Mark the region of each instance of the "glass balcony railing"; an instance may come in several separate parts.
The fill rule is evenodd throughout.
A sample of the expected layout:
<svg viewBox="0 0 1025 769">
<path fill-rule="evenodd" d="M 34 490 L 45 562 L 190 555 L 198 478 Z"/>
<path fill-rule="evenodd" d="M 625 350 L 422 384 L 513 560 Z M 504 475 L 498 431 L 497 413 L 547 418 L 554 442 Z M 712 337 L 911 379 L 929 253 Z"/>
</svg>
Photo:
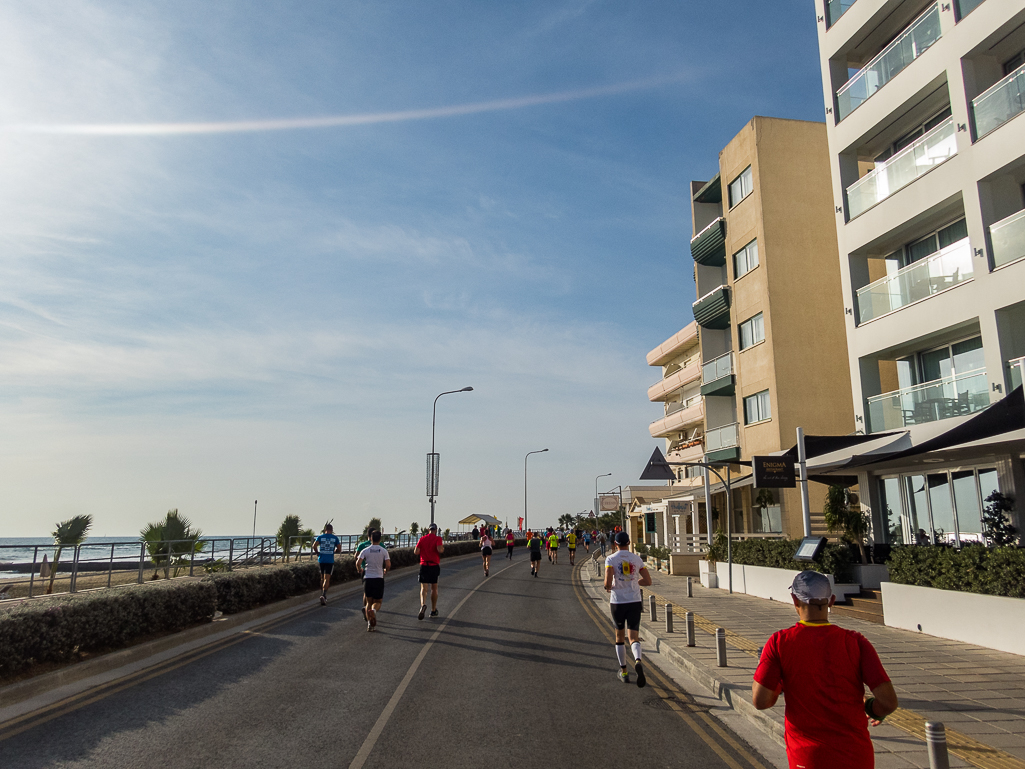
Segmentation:
<svg viewBox="0 0 1025 769">
<path fill-rule="evenodd" d="M 884 278 L 857 290 L 859 322 L 863 323 L 924 299 L 971 279 L 973 275 L 972 253 L 968 237 L 957 242 Z"/>
<path fill-rule="evenodd" d="M 876 167 L 870 172 L 847 188 L 848 210 L 852 220 L 873 206 L 884 200 L 937 166 L 957 154 L 954 119 L 950 117 L 898 153 Z"/>
<path fill-rule="evenodd" d="M 1023 384 L 1023 380 L 1025 380 L 1025 357 L 1020 358 L 1008 361 L 1007 365 L 1008 369 L 1008 392 L 1012 391 Z"/>
<path fill-rule="evenodd" d="M 833 25 L 857 0 L 827 0 L 826 5 L 827 28 Z"/>
<path fill-rule="evenodd" d="M 1025 257 L 1025 209 L 990 226 L 990 230 L 994 267 L 998 267 Z"/>
<path fill-rule="evenodd" d="M 838 122 L 843 120 L 917 58 L 941 37 L 940 14 L 939 3 L 936 3 L 916 19 L 908 28 L 838 90 L 836 96 Z"/>
<path fill-rule="evenodd" d="M 971 106 L 977 140 L 999 127 L 1025 110 L 1025 65 L 1022 65 L 993 86 L 972 100 Z"/>
<path fill-rule="evenodd" d="M 704 364 L 702 368 L 702 384 L 708 384 L 730 375 L 734 374 L 733 356 L 733 352 L 728 352 Z"/>
<path fill-rule="evenodd" d="M 733 423 L 709 430 L 706 430 L 705 437 L 705 451 L 708 453 L 723 449 L 735 447 L 739 445 L 739 423 Z"/>
<path fill-rule="evenodd" d="M 981 369 L 868 398 L 868 428 L 870 433 L 927 423 L 974 413 L 989 406 L 989 387 L 985 370 Z"/>
<path fill-rule="evenodd" d="M 959 21 L 968 15 L 976 8 L 984 2 L 984 0 L 956 0 L 958 15 L 957 17 Z"/>
</svg>

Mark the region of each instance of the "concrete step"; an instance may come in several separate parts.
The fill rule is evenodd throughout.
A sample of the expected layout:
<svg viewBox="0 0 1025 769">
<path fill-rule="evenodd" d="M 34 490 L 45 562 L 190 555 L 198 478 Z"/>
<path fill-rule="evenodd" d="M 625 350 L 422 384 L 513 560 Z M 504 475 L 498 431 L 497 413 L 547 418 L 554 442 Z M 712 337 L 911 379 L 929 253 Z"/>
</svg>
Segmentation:
<svg viewBox="0 0 1025 769">
<path fill-rule="evenodd" d="M 859 619 L 881 625 L 885 624 L 883 614 L 875 612 L 838 604 L 832 607 L 832 612 L 840 616 L 845 616 Z"/>
<path fill-rule="evenodd" d="M 883 606 L 881 600 L 874 598 L 869 598 L 853 596 L 848 599 L 849 603 L 847 605 L 852 608 L 862 611 L 872 612 L 881 615 L 883 614 Z"/>
</svg>

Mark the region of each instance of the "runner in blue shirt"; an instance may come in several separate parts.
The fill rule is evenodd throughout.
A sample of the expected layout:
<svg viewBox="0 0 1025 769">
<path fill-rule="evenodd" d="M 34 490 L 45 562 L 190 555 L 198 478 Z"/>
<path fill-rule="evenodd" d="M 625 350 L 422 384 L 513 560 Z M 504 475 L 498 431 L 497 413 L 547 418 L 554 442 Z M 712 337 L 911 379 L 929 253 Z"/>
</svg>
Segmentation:
<svg viewBox="0 0 1025 769">
<path fill-rule="evenodd" d="M 321 605 L 326 605 L 326 596 L 330 583 L 334 565 L 334 555 L 341 552 L 341 539 L 333 534 L 333 528 L 332 524 L 326 524 L 323 533 L 314 539 L 314 547 L 318 554 L 318 561 L 320 566 L 322 593 L 320 600 Z"/>
</svg>

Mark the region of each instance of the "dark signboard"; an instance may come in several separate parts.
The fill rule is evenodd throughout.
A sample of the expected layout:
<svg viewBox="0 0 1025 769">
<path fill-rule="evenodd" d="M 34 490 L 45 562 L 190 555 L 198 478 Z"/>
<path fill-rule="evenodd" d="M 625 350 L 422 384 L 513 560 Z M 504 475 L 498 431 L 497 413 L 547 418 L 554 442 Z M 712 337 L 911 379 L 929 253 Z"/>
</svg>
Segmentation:
<svg viewBox="0 0 1025 769">
<path fill-rule="evenodd" d="M 656 517 L 656 513 L 645 513 L 645 528 L 647 533 L 655 533 L 657 530 Z"/>
<path fill-rule="evenodd" d="M 788 457 L 764 456 L 752 456 L 754 479 L 754 487 L 759 488 L 796 488 L 796 478 L 794 462 Z"/>
</svg>

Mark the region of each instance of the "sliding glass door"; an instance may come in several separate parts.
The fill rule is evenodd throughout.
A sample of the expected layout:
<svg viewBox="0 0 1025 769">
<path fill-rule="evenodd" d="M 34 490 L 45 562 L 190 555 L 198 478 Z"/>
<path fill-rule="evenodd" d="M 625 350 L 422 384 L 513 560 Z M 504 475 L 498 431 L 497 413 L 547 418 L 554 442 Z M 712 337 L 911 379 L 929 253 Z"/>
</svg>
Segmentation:
<svg viewBox="0 0 1025 769">
<path fill-rule="evenodd" d="M 880 479 L 880 496 L 884 515 L 879 518 L 883 530 L 876 533 L 875 540 L 892 544 L 948 544 L 958 546 L 965 544 L 985 542 L 980 521 L 985 498 L 998 489 L 996 469 L 981 468 L 933 472 L 926 474 L 904 475 Z"/>
</svg>

